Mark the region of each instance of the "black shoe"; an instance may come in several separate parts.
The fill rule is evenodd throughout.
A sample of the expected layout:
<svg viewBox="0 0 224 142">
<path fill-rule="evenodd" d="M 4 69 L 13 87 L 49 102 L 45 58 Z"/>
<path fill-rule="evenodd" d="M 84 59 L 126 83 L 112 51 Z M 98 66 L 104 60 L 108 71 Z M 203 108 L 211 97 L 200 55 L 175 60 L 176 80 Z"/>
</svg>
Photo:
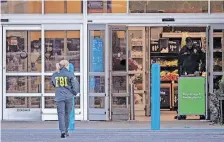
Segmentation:
<svg viewBox="0 0 224 142">
<path fill-rule="evenodd" d="M 66 133 L 66 137 L 70 136 L 69 135 L 69 133 Z"/>
<path fill-rule="evenodd" d="M 65 133 L 62 133 L 61 136 L 61 138 L 65 138 Z"/>
</svg>

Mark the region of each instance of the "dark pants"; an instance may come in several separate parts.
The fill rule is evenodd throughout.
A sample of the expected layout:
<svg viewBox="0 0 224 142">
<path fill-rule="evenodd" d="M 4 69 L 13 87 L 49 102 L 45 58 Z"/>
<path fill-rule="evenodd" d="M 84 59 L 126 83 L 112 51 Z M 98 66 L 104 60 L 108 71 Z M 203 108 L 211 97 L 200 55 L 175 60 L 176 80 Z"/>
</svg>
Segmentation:
<svg viewBox="0 0 224 142">
<path fill-rule="evenodd" d="M 57 106 L 58 119 L 59 123 L 59 128 L 62 134 L 63 133 L 67 133 L 68 131 L 69 121 L 70 117 L 70 113 L 72 109 L 72 100 L 63 100 L 65 101 L 60 101 L 56 102 Z"/>
</svg>

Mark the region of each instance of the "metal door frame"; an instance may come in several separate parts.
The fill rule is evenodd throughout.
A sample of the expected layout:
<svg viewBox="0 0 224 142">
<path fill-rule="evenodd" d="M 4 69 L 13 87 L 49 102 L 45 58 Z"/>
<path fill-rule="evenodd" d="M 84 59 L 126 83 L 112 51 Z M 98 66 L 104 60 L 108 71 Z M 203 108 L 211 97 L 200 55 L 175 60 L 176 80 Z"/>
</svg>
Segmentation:
<svg viewBox="0 0 224 142">
<path fill-rule="evenodd" d="M 109 52 L 108 45 L 108 28 L 107 24 L 88 24 L 88 28 L 87 32 L 88 38 L 88 68 L 87 66 L 88 70 L 88 95 L 87 93 L 88 99 L 88 120 L 109 120 L 109 113 L 108 109 L 109 107 L 108 102 L 109 98 L 108 93 L 108 76 L 109 71 L 108 69 L 109 67 L 108 62 L 108 56 Z M 104 72 L 90 72 L 89 68 L 90 62 L 90 46 L 91 48 L 90 41 L 90 31 L 94 31 L 95 30 L 100 30 L 104 31 Z M 90 76 L 104 76 L 105 82 L 105 92 L 103 93 L 89 93 L 90 80 L 89 79 Z M 93 96 L 100 97 L 105 97 L 104 102 L 105 100 L 105 105 L 103 109 L 101 108 L 90 108 L 90 101 L 89 97 L 92 97 L 90 96 L 95 97 Z"/>
<path fill-rule="evenodd" d="M 45 53 L 45 31 L 80 31 L 80 72 L 75 72 L 74 75 L 80 77 L 80 108 L 75 108 L 75 120 L 83 120 L 84 116 L 84 104 L 83 85 L 84 87 L 83 79 L 84 75 L 83 74 L 83 67 L 84 69 L 83 62 L 84 55 L 83 52 L 83 40 L 82 36 L 83 32 L 82 28 L 82 24 L 63 24 L 63 26 L 60 25 L 62 24 L 43 24 L 42 27 L 42 39 L 41 43 L 42 47 L 42 57 Z M 53 93 L 45 93 L 45 78 L 43 77 L 47 76 L 51 76 L 53 72 L 45 72 L 45 63 L 43 59 L 42 62 L 42 94 L 43 92 L 42 101 L 42 120 L 58 120 L 57 111 L 57 109 L 56 108 L 50 109 L 46 109 L 45 106 L 45 96 L 55 96 L 55 94 Z"/>
</svg>

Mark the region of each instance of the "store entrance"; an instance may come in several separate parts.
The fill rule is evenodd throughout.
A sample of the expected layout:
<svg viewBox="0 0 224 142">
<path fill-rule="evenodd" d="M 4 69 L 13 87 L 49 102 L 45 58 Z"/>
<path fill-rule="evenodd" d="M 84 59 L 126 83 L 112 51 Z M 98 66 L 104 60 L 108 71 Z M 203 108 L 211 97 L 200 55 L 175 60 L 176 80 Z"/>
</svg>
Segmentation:
<svg viewBox="0 0 224 142">
<path fill-rule="evenodd" d="M 117 26 L 111 25 L 109 28 L 109 43 L 110 53 L 109 51 L 110 80 L 109 87 L 111 120 L 128 120 L 130 117 L 130 93 L 129 85 L 133 83 L 134 85 L 134 104 L 135 120 L 142 121 L 146 121 L 150 120 L 150 102 L 151 94 L 149 87 L 151 82 L 150 77 L 151 64 L 155 62 L 159 63 L 161 67 L 161 90 L 160 94 L 161 98 L 160 104 L 161 108 L 161 120 L 166 121 L 175 120 L 176 112 L 178 104 L 177 102 L 178 96 L 178 81 L 179 73 L 178 62 L 179 52 L 182 47 L 186 45 L 186 38 L 189 37 L 192 39 L 194 45 L 200 48 L 206 58 L 206 51 L 207 47 L 206 38 L 206 27 L 188 27 L 149 27 L 141 26 L 137 27 L 131 26 Z M 191 115 L 193 116 L 187 116 L 187 119 L 199 119 L 199 116 Z M 206 75 L 204 72 L 199 75 Z M 205 101 L 204 104 L 206 106 Z"/>
<path fill-rule="evenodd" d="M 159 63 L 161 67 L 160 77 L 161 77 L 160 101 L 161 111 L 161 120 L 166 121 L 175 120 L 177 114 L 176 110 L 178 109 L 178 96 L 179 91 L 178 90 L 180 83 L 178 78 L 185 76 L 190 76 L 199 77 L 203 76 L 206 77 L 206 51 L 207 47 L 206 36 L 206 27 L 193 27 L 187 26 L 189 27 L 150 27 L 150 38 L 149 36 L 150 41 L 150 45 L 149 49 L 150 53 L 149 59 L 151 64 L 155 62 Z M 192 64 L 190 65 L 193 69 L 193 61 L 193 57 L 199 57 L 197 62 L 198 66 L 190 73 L 183 63 L 184 59 L 185 61 L 187 57 Z M 182 119 L 189 119 L 187 120 L 196 119 L 200 119 L 199 115 L 188 115 Z M 192 42 L 192 47 L 195 52 L 191 53 L 191 49 L 186 46 L 189 38 Z M 206 98 L 201 106 L 206 110 Z M 185 56 L 182 54 L 188 54 L 189 51 L 189 56 Z M 207 93 L 202 97 L 207 98 Z M 196 74 L 197 71 L 201 73 Z"/>
</svg>

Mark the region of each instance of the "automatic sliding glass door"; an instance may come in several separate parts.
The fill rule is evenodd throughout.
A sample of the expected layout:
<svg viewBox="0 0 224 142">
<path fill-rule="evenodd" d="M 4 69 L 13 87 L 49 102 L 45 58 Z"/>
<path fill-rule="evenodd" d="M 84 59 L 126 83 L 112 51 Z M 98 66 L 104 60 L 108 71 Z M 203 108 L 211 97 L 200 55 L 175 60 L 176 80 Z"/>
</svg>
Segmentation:
<svg viewBox="0 0 224 142">
<path fill-rule="evenodd" d="M 83 59 L 82 36 L 82 26 L 80 25 L 69 24 L 64 26 L 58 25 L 43 25 L 42 38 L 43 38 L 42 42 L 43 50 L 42 54 L 44 58 L 44 63 L 42 66 L 43 70 L 42 79 L 42 90 L 43 94 L 42 99 L 42 120 L 58 120 L 56 106 L 54 102 L 55 90 L 50 81 L 52 73 L 56 70 L 56 65 L 60 60 L 65 59 L 74 65 L 75 73 L 74 73 L 80 84 L 80 95 L 75 98 L 75 120 L 83 120 L 83 63 Z"/>
</svg>

